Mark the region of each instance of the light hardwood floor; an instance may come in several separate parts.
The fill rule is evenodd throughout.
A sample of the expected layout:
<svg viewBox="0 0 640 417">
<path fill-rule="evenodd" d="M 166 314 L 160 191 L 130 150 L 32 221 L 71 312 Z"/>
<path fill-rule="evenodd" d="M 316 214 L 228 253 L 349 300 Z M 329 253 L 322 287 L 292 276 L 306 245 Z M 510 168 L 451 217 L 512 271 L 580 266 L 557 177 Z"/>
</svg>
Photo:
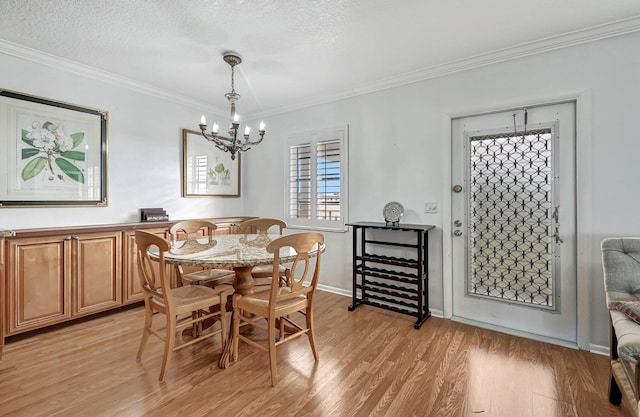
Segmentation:
<svg viewBox="0 0 640 417">
<path fill-rule="evenodd" d="M 220 352 L 219 339 L 175 352 L 164 384 L 158 381 L 163 344 L 156 338 L 150 339 L 140 364 L 135 359 L 143 322 L 143 309 L 138 307 L 9 340 L 0 363 L 0 416 L 305 416 L 389 416 L 560 417 L 623 416 L 619 408 L 608 403 L 607 394 L 609 374 L 607 357 L 518 338 L 438 318 L 430 318 L 419 331 L 412 328 L 412 318 L 365 306 L 348 313 L 349 298 L 319 291 L 316 307 L 316 326 L 320 361 L 315 363 L 306 337 L 283 345 L 278 352 L 279 384 L 273 389 L 269 382 L 268 357 L 245 344 L 240 345 L 240 358 L 227 369 L 218 369 L 217 362 Z"/>
</svg>

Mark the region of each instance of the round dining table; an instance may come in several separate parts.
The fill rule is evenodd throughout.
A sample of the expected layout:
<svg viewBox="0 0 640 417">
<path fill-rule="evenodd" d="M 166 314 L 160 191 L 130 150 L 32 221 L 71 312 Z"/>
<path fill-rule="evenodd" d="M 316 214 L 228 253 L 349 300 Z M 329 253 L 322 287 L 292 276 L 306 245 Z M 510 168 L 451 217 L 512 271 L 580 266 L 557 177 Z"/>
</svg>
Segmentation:
<svg viewBox="0 0 640 417">
<path fill-rule="evenodd" d="M 232 268 L 236 274 L 232 284 L 236 293 L 244 295 L 253 293 L 254 282 L 251 273 L 253 267 L 260 265 L 271 265 L 275 255 L 266 251 L 266 247 L 274 240 L 282 236 L 278 234 L 230 234 L 228 235 L 215 235 L 211 237 L 203 237 L 172 241 L 170 243 L 170 250 L 164 253 L 165 262 L 169 264 L 187 266 L 201 267 L 205 269 L 224 268 Z M 291 247 L 280 249 L 280 262 L 285 263 L 293 261 L 297 254 Z M 158 248 L 151 248 L 149 254 L 151 259 L 158 260 Z M 315 251 L 309 255 L 313 256 L 318 252 Z"/>
<path fill-rule="evenodd" d="M 283 236 L 276 234 L 230 234 L 170 241 L 170 250 L 164 253 L 165 264 L 202 267 L 206 269 L 223 268 L 233 268 L 235 276 L 232 282 L 235 293 L 245 295 L 253 293 L 254 282 L 251 272 L 254 266 L 273 264 L 275 254 L 267 252 L 266 247 L 274 240 Z M 229 364 L 231 347 L 233 336 L 231 330 L 218 363 L 221 368 L 227 368 Z M 297 255 L 296 251 L 290 247 L 280 248 L 280 263 L 284 264 L 294 261 Z M 157 246 L 149 249 L 149 257 L 154 260 L 159 260 L 159 252 Z M 320 248 L 316 248 L 309 253 L 310 258 L 316 256 L 319 250 L 324 253 L 325 245 Z"/>
</svg>

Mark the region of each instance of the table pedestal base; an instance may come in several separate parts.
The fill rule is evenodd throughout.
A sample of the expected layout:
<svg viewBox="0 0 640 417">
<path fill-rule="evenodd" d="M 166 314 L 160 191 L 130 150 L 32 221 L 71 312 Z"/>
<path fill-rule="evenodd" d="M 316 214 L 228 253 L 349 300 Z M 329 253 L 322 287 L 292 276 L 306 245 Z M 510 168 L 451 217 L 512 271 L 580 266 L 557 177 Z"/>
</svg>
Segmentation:
<svg viewBox="0 0 640 417">
<path fill-rule="evenodd" d="M 251 273 L 253 267 L 249 266 L 250 267 L 235 267 L 234 270 L 236 275 L 232 284 L 236 294 L 247 295 L 253 293 L 254 282 Z M 226 369 L 229 365 L 231 357 L 231 351 L 233 343 L 233 326 L 234 312 L 232 311 L 229 328 L 229 332 L 219 360 L 219 368 Z"/>
<path fill-rule="evenodd" d="M 253 293 L 254 281 L 251 273 L 253 268 L 254 267 L 250 266 L 246 267 L 234 267 L 235 277 L 232 283 L 236 294 L 246 295 Z"/>
</svg>

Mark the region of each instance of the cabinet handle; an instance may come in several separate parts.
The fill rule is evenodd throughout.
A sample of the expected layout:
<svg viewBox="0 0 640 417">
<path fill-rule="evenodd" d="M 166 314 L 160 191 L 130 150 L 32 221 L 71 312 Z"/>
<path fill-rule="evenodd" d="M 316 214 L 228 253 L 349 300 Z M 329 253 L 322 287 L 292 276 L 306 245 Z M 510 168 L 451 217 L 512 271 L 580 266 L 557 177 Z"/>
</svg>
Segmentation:
<svg viewBox="0 0 640 417">
<path fill-rule="evenodd" d="M 73 240 L 78 241 L 81 239 L 77 236 L 73 236 L 73 238 L 72 236 Z"/>
<path fill-rule="evenodd" d="M 70 241 L 71 240 L 71 236 L 68 236 L 63 239 L 66 241 Z"/>
</svg>

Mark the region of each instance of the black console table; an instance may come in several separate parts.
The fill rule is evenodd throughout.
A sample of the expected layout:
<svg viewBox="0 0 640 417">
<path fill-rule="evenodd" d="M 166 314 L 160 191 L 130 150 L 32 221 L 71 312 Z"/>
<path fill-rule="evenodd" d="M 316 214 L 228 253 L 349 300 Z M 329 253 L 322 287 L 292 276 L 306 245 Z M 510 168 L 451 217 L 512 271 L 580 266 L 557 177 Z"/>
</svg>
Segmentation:
<svg viewBox="0 0 640 417">
<path fill-rule="evenodd" d="M 353 303 L 347 308 L 352 311 L 361 304 L 365 304 L 413 316 L 417 318 L 413 328 L 418 329 L 431 314 L 428 305 L 428 231 L 436 227 L 432 225 L 403 224 L 390 226 L 384 223 L 372 222 L 356 222 L 347 224 L 353 228 Z M 382 239 L 374 240 L 366 230 L 377 229 L 386 231 L 390 233 L 411 232 L 415 233 L 415 243 L 400 243 L 393 240 Z M 378 247 L 378 254 L 381 247 L 384 254 L 384 247 L 394 247 L 409 248 L 415 250 L 415 254 L 407 258 L 376 254 L 371 250 Z M 358 241 L 361 245 L 358 251 Z M 360 289 L 360 296 L 356 293 Z M 360 230 L 360 239 L 357 238 Z"/>
</svg>

